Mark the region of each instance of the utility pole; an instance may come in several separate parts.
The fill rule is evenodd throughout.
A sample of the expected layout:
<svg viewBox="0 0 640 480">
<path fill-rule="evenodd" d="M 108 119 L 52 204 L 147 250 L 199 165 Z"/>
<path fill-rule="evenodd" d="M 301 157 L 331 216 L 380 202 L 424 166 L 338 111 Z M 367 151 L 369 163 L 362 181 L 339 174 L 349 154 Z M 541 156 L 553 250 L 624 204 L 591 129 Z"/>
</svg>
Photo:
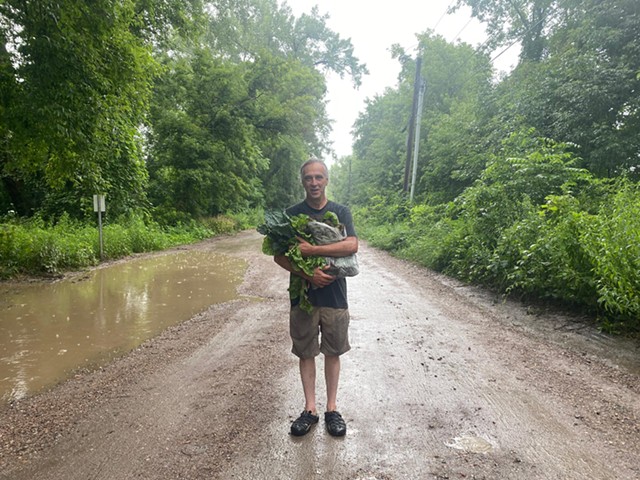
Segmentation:
<svg viewBox="0 0 640 480">
<path fill-rule="evenodd" d="M 352 175 L 352 161 L 353 155 L 349 155 L 348 160 L 348 176 L 347 197 L 347 201 L 346 203 L 348 207 L 351 203 L 351 197 Z"/>
<path fill-rule="evenodd" d="M 412 108 L 412 112 L 409 124 L 409 130 L 407 142 L 407 152 L 405 166 L 403 190 L 405 193 L 409 191 L 409 178 L 411 165 L 412 149 L 412 145 L 414 144 L 415 126 L 416 122 L 415 122 L 418 109 L 419 94 L 421 82 L 421 64 L 422 60 L 421 57 L 417 57 L 416 62 L 416 68 L 414 84 L 414 91 Z"/>
<path fill-rule="evenodd" d="M 420 133 L 422 110 L 424 95 L 426 88 L 426 81 L 421 79 L 416 119 L 414 148 L 413 159 L 413 168 L 410 195 L 410 203 L 413 203 L 414 193 L 417 174 L 417 166 L 419 155 Z"/>
</svg>

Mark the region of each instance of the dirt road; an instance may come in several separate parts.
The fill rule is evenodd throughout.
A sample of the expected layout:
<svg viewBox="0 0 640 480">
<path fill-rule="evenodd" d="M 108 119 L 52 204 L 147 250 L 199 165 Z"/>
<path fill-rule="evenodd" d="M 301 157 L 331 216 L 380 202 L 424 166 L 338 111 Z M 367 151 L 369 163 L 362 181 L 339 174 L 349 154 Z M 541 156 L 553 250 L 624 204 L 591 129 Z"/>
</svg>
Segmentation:
<svg viewBox="0 0 640 480">
<path fill-rule="evenodd" d="M 296 360 L 290 353 L 287 325 L 287 274 L 259 251 L 260 236 L 247 232 L 233 238 L 220 238 L 191 247 L 245 257 L 249 263 L 239 300 L 218 305 L 169 330 L 119 360 L 95 371 L 84 371 L 49 392 L 0 408 L 0 479 L 24 480 L 123 479 L 334 479 L 365 480 L 428 479 L 640 479 L 640 351 L 636 345 L 608 339 L 565 317 L 498 301 L 491 296 L 361 245 L 361 274 L 349 281 L 352 319 L 351 334 L 352 351 L 344 356 L 339 405 L 349 425 L 345 439 L 331 438 L 320 423 L 307 437 L 291 438 L 288 425 L 303 410 Z M 324 406 L 324 389 L 319 377 L 319 407 Z"/>
</svg>

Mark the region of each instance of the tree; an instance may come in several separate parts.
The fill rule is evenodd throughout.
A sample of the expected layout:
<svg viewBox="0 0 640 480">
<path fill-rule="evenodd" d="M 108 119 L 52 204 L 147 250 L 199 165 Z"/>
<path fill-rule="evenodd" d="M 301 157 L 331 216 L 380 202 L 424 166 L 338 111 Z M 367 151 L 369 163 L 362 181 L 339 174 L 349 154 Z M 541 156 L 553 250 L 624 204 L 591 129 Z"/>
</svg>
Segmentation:
<svg viewBox="0 0 640 480">
<path fill-rule="evenodd" d="M 522 61 L 538 61 L 542 59 L 545 53 L 546 45 L 546 34 L 562 10 L 555 0 L 458 0 L 452 9 L 454 11 L 464 5 L 471 7 L 472 16 L 485 23 L 489 39 L 484 45 L 489 52 L 501 46 L 517 42 L 521 42 L 522 48 L 520 56 Z"/>
<path fill-rule="evenodd" d="M 332 198 L 341 203 L 349 206 L 352 205 L 351 197 L 353 193 L 352 184 L 352 168 L 354 157 L 351 155 L 340 158 L 330 166 L 330 180 L 329 189 Z"/>
<path fill-rule="evenodd" d="M 360 85 L 362 76 L 369 72 L 354 54 L 354 48 L 349 39 L 344 39 L 327 27 L 328 15 L 320 15 L 317 5 L 309 14 L 302 14 L 299 18 L 295 17 L 287 3 L 274 0 L 219 0 L 214 3 L 209 3 L 210 25 L 207 43 L 216 50 L 224 53 L 239 61 L 246 61 L 257 58 L 259 53 L 266 50 L 275 55 L 295 60 L 324 74 L 334 72 L 342 78 L 349 76 L 356 87 Z"/>
<path fill-rule="evenodd" d="M 440 37 L 427 32 L 418 36 L 420 44 L 418 55 L 422 58 L 422 78 L 426 81 L 419 147 L 417 196 L 435 203 L 450 201 L 479 176 L 484 166 L 484 160 L 479 148 L 486 134 L 482 114 L 483 109 L 482 100 L 490 90 L 491 68 L 487 57 L 476 52 L 467 44 L 452 45 Z M 413 149 L 413 145 L 407 146 L 407 129 L 412 103 L 416 63 L 397 45 L 392 52 L 402 65 L 397 89 L 387 89 L 384 94 L 368 101 L 364 111 L 355 123 L 354 156 L 352 166 L 352 200 L 356 203 L 366 203 L 375 195 L 396 194 L 402 190 L 407 148 Z"/>
<path fill-rule="evenodd" d="M 450 202 L 481 174 L 485 164 L 484 146 L 487 133 L 486 120 L 486 100 L 492 89 L 491 80 L 492 70 L 488 57 L 464 43 L 454 45 L 446 42 L 443 38 L 428 32 L 418 36 L 420 41 L 419 54 L 422 58 L 423 71 L 422 75 L 426 82 L 426 90 L 422 118 L 420 156 L 418 160 L 420 185 L 415 193 L 433 204 Z"/>
<path fill-rule="evenodd" d="M 256 129 L 257 143 L 261 151 L 269 161 L 269 166 L 262 176 L 264 188 L 265 204 L 268 208 L 277 208 L 289 205 L 299 198 L 302 193 L 299 178 L 299 168 L 302 160 L 306 159 L 309 151 L 321 151 L 322 139 L 328 132 L 328 125 L 323 97 L 326 90 L 324 78 L 315 70 L 295 60 L 284 61 L 278 57 L 264 53 L 259 61 L 252 63 L 249 94 L 253 100 L 250 120 Z"/>
<path fill-rule="evenodd" d="M 122 212 L 145 204 L 146 170 L 141 156 L 139 128 L 146 113 L 155 66 L 151 53 L 151 39 L 135 35 L 153 30 L 158 39 L 170 14 L 175 18 L 182 2 L 157 0 L 144 2 L 100 0 L 89 3 L 83 0 L 68 0 L 61 2 L 50 0 L 6 0 L 0 4 L 0 27 L 4 48 L 0 55 L 2 98 L 0 128 L 2 147 L 0 154 L 0 170 L 5 192 L 20 215 L 30 214 L 35 206 L 24 200 L 32 196 L 43 200 L 45 209 L 57 214 L 65 211 L 78 215 L 94 193 L 106 192 L 110 199 L 110 211 Z"/>
<path fill-rule="evenodd" d="M 503 135 L 519 127 L 533 127 L 542 135 L 559 141 L 573 144 L 585 167 L 601 176 L 615 175 L 619 170 L 636 164 L 640 149 L 640 51 L 636 33 L 640 27 L 639 7 L 636 1 L 583 1 L 549 39 L 549 56 L 542 62 L 521 64 L 497 89 L 497 113 L 493 129 Z"/>
<path fill-rule="evenodd" d="M 198 50 L 190 57 L 182 57 L 176 60 L 166 58 L 167 72 L 157 84 L 154 105 L 151 114 L 152 125 L 150 155 L 148 160 L 152 181 L 152 199 L 156 205 L 166 209 L 177 210 L 198 217 L 218 214 L 232 209 L 245 207 L 257 202 L 261 194 L 255 180 L 266 163 L 255 143 L 254 128 L 248 120 L 245 105 L 248 87 L 243 66 L 213 58 L 210 50 Z"/>
<path fill-rule="evenodd" d="M 388 89 L 383 94 L 367 100 L 364 112 L 359 115 L 354 125 L 354 138 L 351 174 L 351 201 L 355 204 L 366 204 L 374 195 L 395 195 L 401 192 L 404 178 L 404 162 L 407 140 L 406 130 L 411 108 L 411 93 Z"/>
<path fill-rule="evenodd" d="M 167 77 L 156 91 L 152 124 L 150 158 L 154 200 L 181 208 L 192 215 L 210 214 L 232 208 L 261 205 L 271 208 L 282 207 L 298 199 L 301 193 L 298 178 L 299 164 L 311 153 L 324 151 L 330 125 L 326 115 L 324 95 L 326 91 L 324 75 L 327 71 L 350 75 L 356 84 L 366 69 L 354 55 L 350 41 L 342 39 L 326 27 L 326 18 L 313 13 L 296 19 L 286 5 L 281 7 L 273 0 L 222 0 L 207 4 L 208 28 L 197 47 L 178 40 L 167 48 L 163 60 Z M 237 173 L 228 187 L 235 186 L 237 194 L 214 195 L 208 189 L 200 190 L 185 185 L 191 195 L 182 195 L 181 200 L 190 199 L 190 206 L 171 202 L 179 180 L 194 176 L 188 183 L 209 182 L 212 175 L 232 174 L 237 165 L 254 165 Z M 211 128 L 216 122 L 211 117 L 223 109 L 235 126 L 225 134 Z M 242 144 L 242 148 L 220 150 L 215 156 L 210 147 L 212 141 L 228 146 Z M 233 82 L 223 81 L 220 75 L 223 71 L 232 72 Z M 209 72 L 197 81 L 194 72 L 202 68 Z M 180 153 L 196 161 L 186 167 Z M 184 153 L 185 137 L 189 139 L 190 152 Z M 230 93 L 225 84 L 235 85 Z M 172 129 L 183 133 L 176 136 Z M 182 130 L 188 124 L 188 133 Z"/>
</svg>

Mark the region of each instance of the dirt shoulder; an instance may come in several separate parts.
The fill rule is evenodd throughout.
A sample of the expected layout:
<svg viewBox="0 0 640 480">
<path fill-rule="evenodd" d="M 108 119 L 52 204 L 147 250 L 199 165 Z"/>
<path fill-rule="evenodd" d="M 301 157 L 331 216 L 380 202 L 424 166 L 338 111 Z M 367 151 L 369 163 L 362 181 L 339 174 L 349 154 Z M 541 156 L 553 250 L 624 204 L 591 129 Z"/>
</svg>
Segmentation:
<svg viewBox="0 0 640 480">
<path fill-rule="evenodd" d="M 96 370 L 86 369 L 78 370 L 72 378 L 44 393 L 0 407 L 0 478 L 52 478 L 37 470 L 51 468 L 49 463 L 77 454 L 76 449 L 84 450 L 88 437 L 95 438 L 96 445 L 89 450 L 99 450 L 102 441 L 108 441 L 119 428 L 132 433 L 116 448 L 135 449 L 137 435 L 146 436 L 153 431 L 162 438 L 160 425 L 145 425 L 145 417 L 156 416 L 159 409 L 168 409 L 163 422 L 182 422 L 179 413 L 183 408 L 176 404 L 176 411 L 171 411 L 168 398 L 161 399 L 162 406 L 156 403 L 156 395 L 163 396 L 167 388 L 175 391 L 203 381 L 198 375 L 220 377 L 209 385 L 215 398 L 234 399 L 226 409 L 239 419 L 249 417 L 252 409 L 257 407 L 250 394 L 256 389 L 270 369 L 278 370 L 279 361 L 287 354 L 273 347 L 286 339 L 286 331 L 281 328 L 265 332 L 260 355 L 253 352 L 231 363 L 219 362 L 207 369 L 212 359 L 189 372 L 191 378 L 168 379 L 172 371 L 180 371 L 192 355 L 211 344 L 212 339 L 222 340 L 223 335 L 234 336 L 228 343 L 238 344 L 240 331 L 236 329 L 239 316 L 259 318 L 266 307 L 284 319 L 287 311 L 282 291 L 270 282 L 273 261 L 255 249 L 255 235 L 248 232 L 234 237 L 219 237 L 193 245 L 180 247 L 175 250 L 208 250 L 247 258 L 247 271 L 239 291 L 241 299 L 211 307 L 190 319 L 165 331 L 124 356 Z M 202 423 L 211 438 L 220 438 L 220 448 L 210 468 L 215 469 L 229 461 L 234 450 L 234 437 L 242 437 L 243 432 L 235 427 L 214 425 L 210 421 Z M 190 439 L 172 439 L 182 443 L 177 460 L 190 459 Z M 65 279 L 75 281 L 82 278 L 83 272 L 68 273 Z M 231 355 L 224 346 L 211 355 Z M 125 262 L 129 259 L 121 259 L 99 266 L 106 269 L 111 264 Z M 174 478 L 156 473 L 150 473 L 149 478 Z M 115 472 L 101 478 L 121 478 Z M 179 471 L 182 463 L 178 460 L 174 471 Z M 101 452 L 106 455 L 111 450 L 106 448 Z M 55 454 L 57 460 L 47 457 Z M 123 451 L 122 455 L 134 454 Z"/>
<path fill-rule="evenodd" d="M 301 407 L 296 361 L 289 352 L 286 273 L 259 251 L 259 237 L 252 231 L 233 237 L 223 237 L 187 247 L 242 257 L 248 262 L 239 300 L 217 305 L 168 330 L 108 365 L 95 370 L 79 371 L 68 381 L 39 395 L 0 407 L 0 479 L 86 479 L 335 478 L 339 479 L 484 478 L 640 479 L 639 345 L 599 334 L 574 318 L 503 301 L 480 289 L 474 289 L 363 246 L 360 255 L 362 274 L 350 281 L 352 351 L 344 357 L 340 404 L 350 427 L 343 441 L 329 438 L 320 425 L 308 436 L 296 440 L 288 436 L 288 426 Z M 319 399 L 323 392 L 320 369 L 318 384 Z"/>
</svg>

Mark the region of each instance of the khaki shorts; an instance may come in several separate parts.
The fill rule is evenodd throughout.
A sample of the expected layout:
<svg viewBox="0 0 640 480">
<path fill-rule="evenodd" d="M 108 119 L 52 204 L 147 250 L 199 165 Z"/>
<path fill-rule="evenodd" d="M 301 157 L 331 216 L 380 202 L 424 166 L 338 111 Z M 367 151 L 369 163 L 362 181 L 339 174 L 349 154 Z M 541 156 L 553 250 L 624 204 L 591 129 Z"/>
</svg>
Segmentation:
<svg viewBox="0 0 640 480">
<path fill-rule="evenodd" d="M 300 358 L 312 358 L 321 353 L 330 356 L 338 356 L 350 350 L 350 346 L 348 337 L 349 315 L 348 309 L 340 309 L 325 307 L 315 307 L 310 315 L 296 306 L 291 308 L 290 317 L 290 333 L 293 344 L 292 353 Z"/>
</svg>

